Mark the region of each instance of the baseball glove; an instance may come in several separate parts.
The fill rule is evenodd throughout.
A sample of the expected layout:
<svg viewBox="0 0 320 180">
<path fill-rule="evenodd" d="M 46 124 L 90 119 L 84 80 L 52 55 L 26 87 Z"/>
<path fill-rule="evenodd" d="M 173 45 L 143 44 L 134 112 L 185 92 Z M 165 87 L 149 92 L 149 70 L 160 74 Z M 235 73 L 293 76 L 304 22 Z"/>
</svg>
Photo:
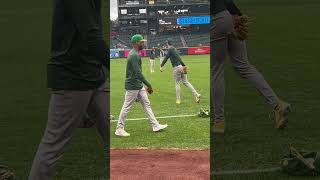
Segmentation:
<svg viewBox="0 0 320 180">
<path fill-rule="evenodd" d="M 283 171 L 284 172 L 290 175 L 301 176 L 319 176 L 320 174 L 320 157 L 319 152 L 312 151 L 306 152 L 308 151 L 298 151 L 294 148 L 290 146 L 289 153 L 286 154 L 281 162 L 281 167 Z"/>
<path fill-rule="evenodd" d="M 152 87 L 147 87 L 146 90 L 150 95 L 151 93 L 152 95 L 153 91 Z"/>
<path fill-rule="evenodd" d="M 234 38 L 241 40 L 244 40 L 248 38 L 249 27 L 250 21 L 249 17 L 245 15 L 241 15 L 243 16 L 233 16 L 234 31 L 229 34 Z"/>
<path fill-rule="evenodd" d="M 198 113 L 198 117 L 200 117 L 205 118 L 210 117 L 210 111 L 209 110 L 205 108 L 201 108 L 199 112 Z"/>
<path fill-rule="evenodd" d="M 188 72 L 188 67 L 187 66 L 183 66 L 182 68 L 182 72 L 185 74 L 189 73 Z"/>
</svg>

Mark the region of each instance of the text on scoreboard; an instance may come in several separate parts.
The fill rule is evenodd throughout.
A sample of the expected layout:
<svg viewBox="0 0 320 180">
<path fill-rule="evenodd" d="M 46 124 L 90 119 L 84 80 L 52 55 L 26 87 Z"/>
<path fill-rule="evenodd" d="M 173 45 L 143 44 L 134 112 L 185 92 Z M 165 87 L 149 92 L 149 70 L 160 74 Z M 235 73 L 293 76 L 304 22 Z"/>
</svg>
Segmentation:
<svg viewBox="0 0 320 180">
<path fill-rule="evenodd" d="M 177 18 L 177 24 L 180 25 L 184 25 L 201 24 L 210 24 L 210 16 L 189 16 L 187 17 L 183 17 Z"/>
</svg>

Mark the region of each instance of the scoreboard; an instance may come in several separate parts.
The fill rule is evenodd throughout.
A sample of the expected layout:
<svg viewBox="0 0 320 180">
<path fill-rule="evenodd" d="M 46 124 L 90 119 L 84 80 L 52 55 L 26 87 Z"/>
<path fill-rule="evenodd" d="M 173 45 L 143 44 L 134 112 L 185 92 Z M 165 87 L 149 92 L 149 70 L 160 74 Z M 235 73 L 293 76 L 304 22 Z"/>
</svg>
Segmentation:
<svg viewBox="0 0 320 180">
<path fill-rule="evenodd" d="M 210 16 L 189 16 L 187 17 L 183 17 L 177 18 L 177 24 L 180 25 L 195 25 L 206 24 L 210 24 Z"/>
<path fill-rule="evenodd" d="M 119 24 L 121 27 L 121 31 L 126 32 L 129 30 L 143 33 L 152 32 L 152 34 L 159 32 L 174 31 L 179 31 L 187 29 L 190 30 L 200 30 L 206 28 L 210 23 L 210 7 L 209 0 L 118 0 L 118 16 Z"/>
</svg>

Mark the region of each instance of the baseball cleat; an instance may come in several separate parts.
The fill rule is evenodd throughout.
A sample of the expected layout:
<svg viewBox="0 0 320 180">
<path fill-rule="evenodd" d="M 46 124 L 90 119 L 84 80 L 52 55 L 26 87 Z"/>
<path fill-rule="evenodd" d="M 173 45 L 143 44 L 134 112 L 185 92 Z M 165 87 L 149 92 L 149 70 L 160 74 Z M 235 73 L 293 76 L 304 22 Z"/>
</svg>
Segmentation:
<svg viewBox="0 0 320 180">
<path fill-rule="evenodd" d="M 130 134 L 126 132 L 123 128 L 118 128 L 117 130 L 116 128 L 115 135 L 123 137 L 127 137 L 131 135 Z"/>
<path fill-rule="evenodd" d="M 176 99 L 176 104 L 181 104 L 181 103 L 180 99 Z"/>
<path fill-rule="evenodd" d="M 275 107 L 273 111 L 276 125 L 277 130 L 278 129 L 284 129 L 286 126 L 288 122 L 288 116 L 291 111 L 291 105 L 288 103 L 281 101 L 280 101 L 278 105 Z"/>
<path fill-rule="evenodd" d="M 200 102 L 201 94 L 198 94 L 195 98 L 196 102 L 199 103 Z"/>
<path fill-rule="evenodd" d="M 158 124 L 157 126 L 153 127 L 153 131 L 156 132 L 157 132 L 168 127 L 168 125 L 167 124 L 161 125 L 163 124 Z"/>
<path fill-rule="evenodd" d="M 225 125 L 224 121 L 217 120 L 214 122 L 213 129 L 213 133 L 224 133 L 225 129 Z"/>
</svg>

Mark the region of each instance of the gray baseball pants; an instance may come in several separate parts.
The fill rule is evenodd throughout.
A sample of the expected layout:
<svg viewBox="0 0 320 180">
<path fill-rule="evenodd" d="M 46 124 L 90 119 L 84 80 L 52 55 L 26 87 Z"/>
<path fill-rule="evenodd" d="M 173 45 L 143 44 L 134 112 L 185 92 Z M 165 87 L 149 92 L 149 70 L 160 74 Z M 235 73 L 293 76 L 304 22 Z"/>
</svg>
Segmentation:
<svg viewBox="0 0 320 180">
<path fill-rule="evenodd" d="M 182 72 L 182 66 L 180 65 L 173 68 L 173 74 L 175 81 L 176 95 L 176 99 L 180 99 L 181 97 L 181 91 L 180 84 L 181 82 L 191 91 L 194 96 L 198 96 L 199 95 L 198 93 L 192 85 L 188 80 L 187 75 Z"/>
<path fill-rule="evenodd" d="M 150 72 L 153 73 L 154 71 L 155 64 L 155 60 L 153 59 L 149 59 L 150 63 Z"/>
<path fill-rule="evenodd" d="M 224 99 L 225 95 L 224 72 L 224 63 L 229 55 L 232 65 L 236 72 L 243 78 L 248 80 L 265 98 L 268 104 L 269 104 L 274 108 L 278 103 L 279 99 L 273 91 L 262 75 L 254 66 L 249 63 L 245 41 L 242 41 L 228 37 L 227 33 L 234 31 L 233 21 L 231 14 L 227 11 L 223 11 L 218 13 L 212 18 L 211 39 L 211 74 L 211 97 L 213 117 L 215 121 L 216 120 L 224 121 Z"/>
<path fill-rule="evenodd" d="M 118 121 L 117 128 L 124 128 L 125 124 L 126 117 L 134 103 L 138 101 L 140 102 L 144 110 L 144 111 L 148 118 L 152 127 L 155 127 L 159 125 L 159 122 L 157 121 L 151 108 L 150 102 L 148 98 L 148 95 L 144 87 L 140 90 L 126 90 L 125 98 L 124 103 L 121 110 Z"/>
<path fill-rule="evenodd" d="M 34 159 L 29 177 L 29 180 L 49 180 L 53 178 L 55 166 L 57 162 L 62 156 L 66 148 L 70 143 L 72 136 L 83 120 L 87 119 L 86 114 L 95 122 L 97 130 L 102 140 L 103 147 L 106 153 L 109 149 L 109 97 L 110 91 L 109 82 L 106 82 L 100 87 L 94 90 L 84 91 L 75 91 L 61 90 L 52 92 L 49 105 L 47 125 L 43 136 Z"/>
<path fill-rule="evenodd" d="M 164 57 L 160 57 L 160 61 L 159 64 L 161 65 L 164 59 Z"/>
</svg>

